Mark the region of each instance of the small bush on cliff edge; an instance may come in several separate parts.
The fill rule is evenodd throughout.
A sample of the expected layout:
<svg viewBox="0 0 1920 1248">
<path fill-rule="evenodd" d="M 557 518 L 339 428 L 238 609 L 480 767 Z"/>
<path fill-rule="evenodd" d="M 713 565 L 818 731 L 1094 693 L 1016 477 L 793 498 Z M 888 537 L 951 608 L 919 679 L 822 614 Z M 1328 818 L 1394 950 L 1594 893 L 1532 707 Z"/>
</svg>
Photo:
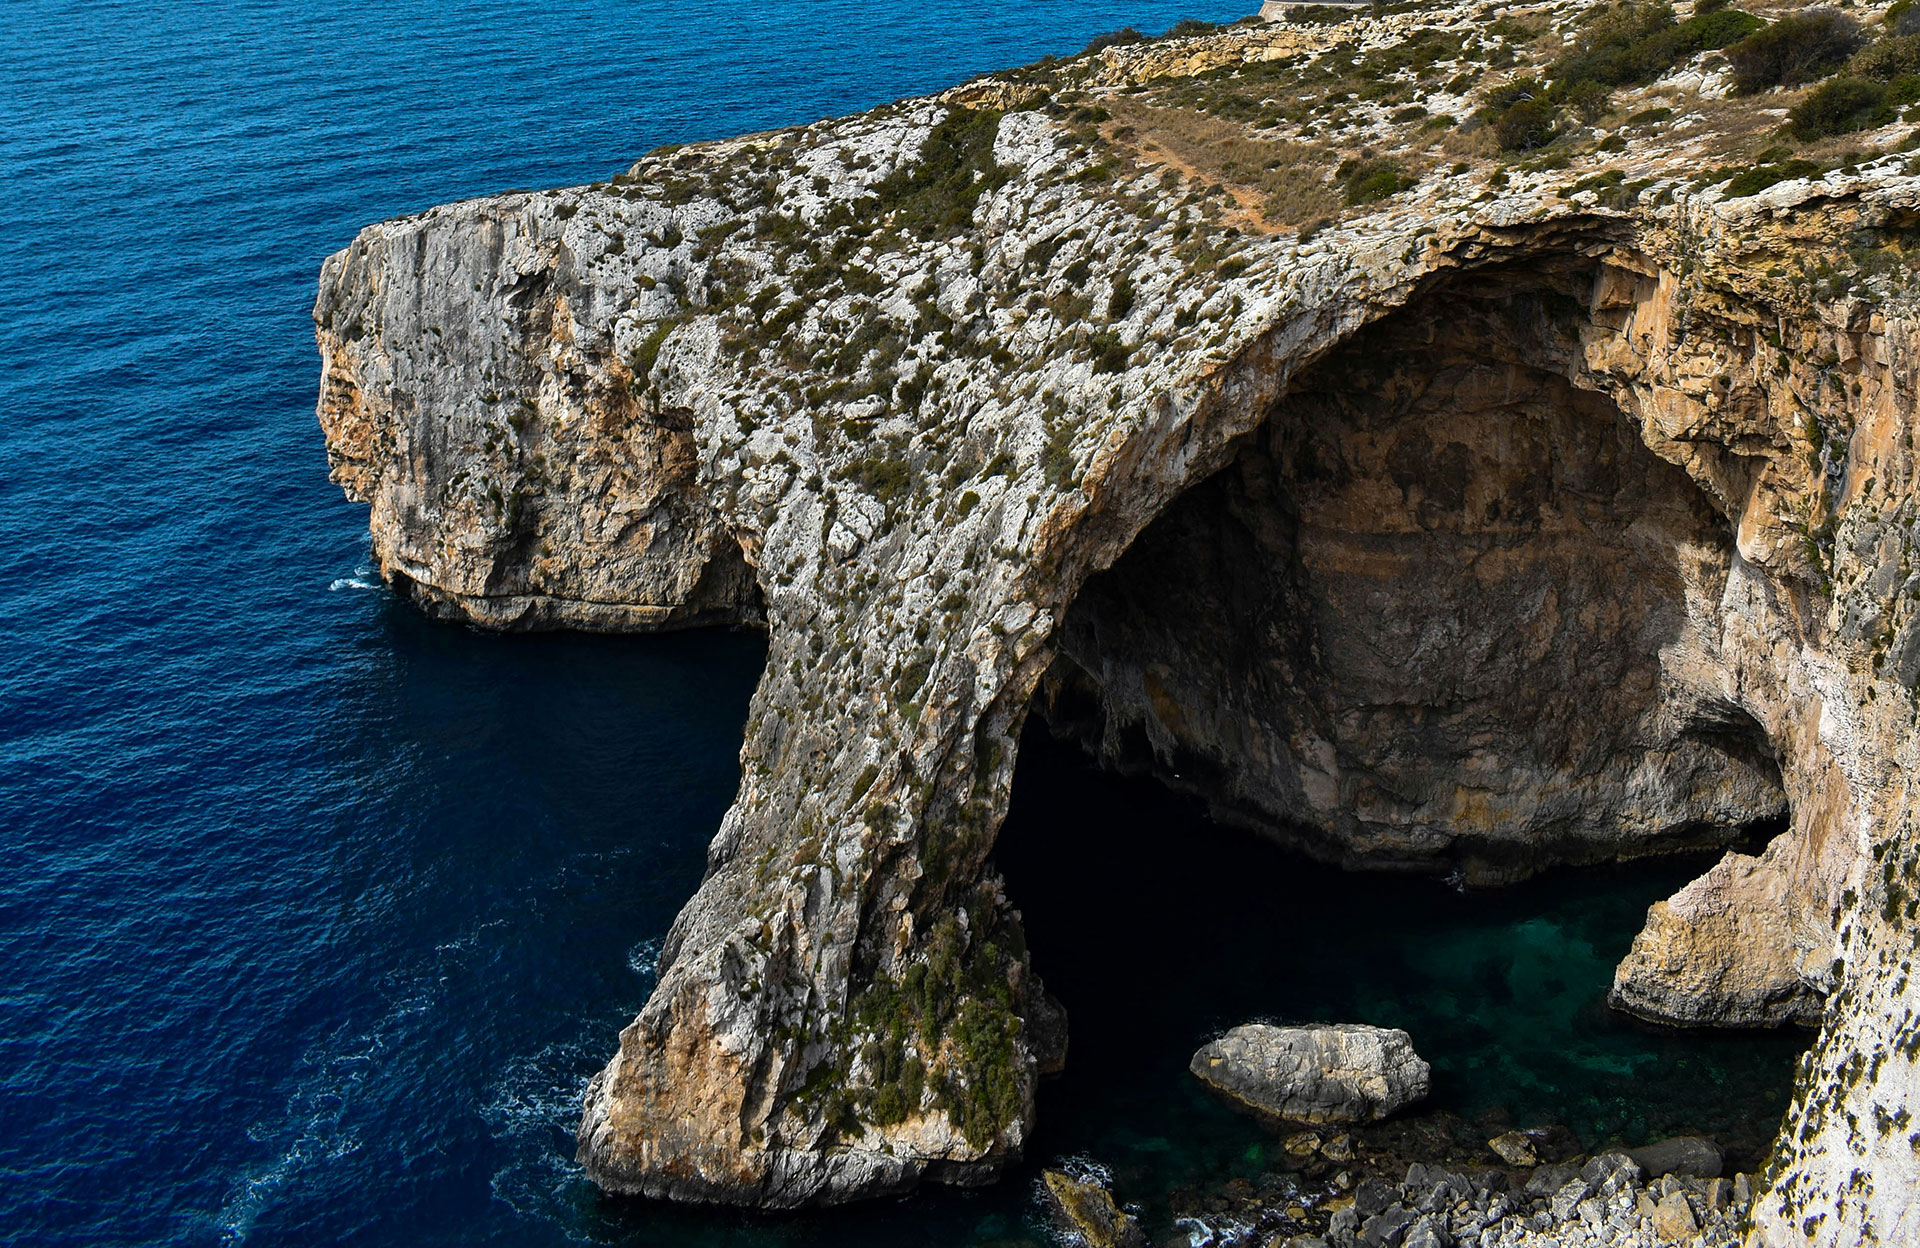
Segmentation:
<svg viewBox="0 0 1920 1248">
<path fill-rule="evenodd" d="M 1781 182 L 1815 176 L 1823 172 L 1823 166 L 1815 162 L 1803 160 L 1790 160 L 1776 164 L 1761 164 L 1734 176 L 1724 186 L 1723 197 L 1730 199 L 1751 196 Z"/>
<path fill-rule="evenodd" d="M 1097 35 L 1086 45 L 1081 54 L 1085 56 L 1094 55 L 1109 48 L 1142 42 L 1147 38 L 1138 30 L 1130 25 L 1117 30 Z"/>
<path fill-rule="evenodd" d="M 1890 123 L 1895 118 L 1894 91 L 1884 84 L 1861 78 L 1837 77 L 1822 84 L 1789 112 L 1789 131 L 1800 140 L 1811 140 L 1856 131 Z"/>
</svg>

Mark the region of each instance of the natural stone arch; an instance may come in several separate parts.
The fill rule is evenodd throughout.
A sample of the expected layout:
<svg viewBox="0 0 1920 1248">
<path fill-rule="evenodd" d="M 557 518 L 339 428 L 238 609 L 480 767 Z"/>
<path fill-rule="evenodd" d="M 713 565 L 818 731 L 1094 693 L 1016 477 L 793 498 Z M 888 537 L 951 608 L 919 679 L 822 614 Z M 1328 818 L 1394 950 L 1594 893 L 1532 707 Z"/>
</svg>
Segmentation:
<svg viewBox="0 0 1920 1248">
<path fill-rule="evenodd" d="M 1108 566 L 1183 493 L 1218 473 L 1262 424 L 1297 375 L 1354 333 L 1459 271 L 1519 264 L 1561 271 L 1560 298 L 1597 302 L 1607 288 L 1597 256 L 1619 254 L 1603 223 L 1572 219 L 1503 234 L 1485 232 L 1427 252 L 1425 265 L 1386 288 L 1358 270 L 1346 298 L 1323 298 L 1258 334 L 1228 359 L 1140 405 L 1141 418 L 1096 447 L 1076 480 L 1031 495 L 1015 543 L 994 542 L 961 609 L 965 649 L 927 645 L 912 606 L 944 588 L 941 547 L 958 544 L 953 533 L 877 529 L 861 553 L 873 570 L 846 601 L 800 604 L 769 585 L 770 661 L 749 725 L 742 793 L 711 849 L 709 877 L 669 938 L 660 988 L 589 1095 L 581 1153 L 603 1185 L 653 1194 L 778 1205 L 837 1200 L 901 1188 L 924 1176 L 978 1182 L 1018 1152 L 1031 1119 L 1034 1078 L 1052 1059 L 1053 1012 L 1021 949 L 1017 916 L 985 863 L 1004 809 L 1020 723 L 1054 657 L 1054 630 L 1088 576 Z M 1717 774 L 1741 794 L 1681 820 L 1727 826 L 1778 805 L 1765 775 L 1733 764 Z M 1590 368 L 1596 320 L 1576 315 L 1557 347 L 1583 386 L 1616 388 Z M 933 982 L 940 1000 L 922 1037 L 883 1034 L 908 989 Z M 970 1021 L 960 1016 L 980 987 L 1005 983 L 1010 990 Z M 922 1098 L 903 1121 L 890 1085 Z M 767 539 L 747 539 L 767 566 Z M 877 675 L 869 651 L 897 674 Z"/>
</svg>

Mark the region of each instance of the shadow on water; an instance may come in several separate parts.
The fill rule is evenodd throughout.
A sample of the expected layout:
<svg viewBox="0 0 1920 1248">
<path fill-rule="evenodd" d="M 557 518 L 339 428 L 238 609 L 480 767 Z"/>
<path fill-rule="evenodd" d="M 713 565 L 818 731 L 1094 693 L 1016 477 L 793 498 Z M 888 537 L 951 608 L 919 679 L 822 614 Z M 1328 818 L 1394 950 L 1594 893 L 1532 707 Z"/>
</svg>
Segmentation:
<svg viewBox="0 0 1920 1248">
<path fill-rule="evenodd" d="M 1015 1245 L 1051 1242 L 1032 1193 L 1039 1169 L 1069 1156 L 1089 1156 L 1112 1170 L 1116 1191 L 1163 1225 L 1172 1192 L 1261 1174 L 1280 1165 L 1279 1135 L 1226 1109 L 1186 1073 L 1187 1058 L 1208 1036 L 1242 1021 L 1364 1021 L 1407 1028 L 1436 1071 L 1429 1109 L 1449 1111 L 1488 1129 L 1565 1123 L 1589 1149 L 1698 1131 L 1724 1143 L 1735 1166 L 1754 1168 L 1785 1107 L 1801 1034 L 1673 1034 L 1644 1029 L 1606 1011 L 1602 997 L 1648 906 L 1699 874 L 1712 857 L 1556 873 L 1503 891 L 1461 895 L 1436 880 L 1337 872 L 1210 821 L 1198 804 L 1148 781 L 1100 772 L 1077 751 L 1030 727 L 996 856 L 1027 925 L 1036 968 L 1072 1016 L 1069 1070 L 1041 1088 L 1038 1128 L 1026 1161 L 996 1187 L 976 1192 L 926 1191 L 900 1200 L 780 1218 L 678 1211 L 643 1202 L 598 1201 L 599 1234 L 654 1242 L 665 1231 L 698 1243 Z"/>
<path fill-rule="evenodd" d="M 1276 1136 L 1220 1106 L 1185 1070 L 1189 1055 L 1212 1034 L 1243 1021 L 1357 1021 L 1406 1028 L 1435 1071 L 1429 1109 L 1452 1112 L 1490 1129 L 1565 1123 L 1589 1149 L 1695 1131 L 1722 1142 L 1737 1167 L 1755 1168 L 1784 1111 L 1803 1034 L 1683 1034 L 1646 1029 L 1607 1011 L 1602 998 L 1649 905 L 1675 891 L 1714 860 L 1697 856 L 1613 868 L 1558 871 L 1500 892 L 1461 894 L 1435 880 L 1337 872 L 1209 820 L 1199 805 L 1148 781 L 1100 774 L 1075 750 L 1030 727 L 997 857 L 1027 924 L 1036 969 L 1069 1010 L 1072 1035 L 1068 1072 L 1042 1092 L 1035 1156 L 1087 1153 L 1113 1168 L 1118 1190 L 1153 1207 L 1168 1188 L 1258 1173 L 1277 1157 Z"/>
</svg>

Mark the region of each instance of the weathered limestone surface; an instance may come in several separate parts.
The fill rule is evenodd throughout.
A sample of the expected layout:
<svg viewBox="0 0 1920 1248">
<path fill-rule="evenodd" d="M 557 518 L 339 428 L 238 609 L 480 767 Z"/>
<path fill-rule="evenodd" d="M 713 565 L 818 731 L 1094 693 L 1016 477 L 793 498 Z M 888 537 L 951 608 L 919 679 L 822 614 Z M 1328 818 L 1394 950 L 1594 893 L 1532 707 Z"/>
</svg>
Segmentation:
<svg viewBox="0 0 1920 1248">
<path fill-rule="evenodd" d="M 540 224 L 535 200 L 447 206 L 402 223 L 373 227 L 324 265 L 316 309 L 325 378 L 320 410 L 333 477 L 352 498 L 369 504 L 373 545 L 383 576 L 430 611 L 496 628 L 574 627 L 613 630 L 749 622 L 760 618 L 760 592 L 735 540 L 703 493 L 690 424 L 636 394 L 608 329 L 672 304 L 640 268 L 570 248 L 563 233 Z M 576 337 L 576 318 L 601 326 L 601 333 Z"/>
<path fill-rule="evenodd" d="M 1200 1048 L 1190 1061 L 1191 1073 L 1241 1107 L 1272 1118 L 1311 1124 L 1373 1122 L 1425 1097 L 1430 1089 L 1430 1065 L 1418 1056 L 1406 1031 L 1355 1024 L 1286 1027 L 1255 1023 L 1238 1026 Z"/>
<path fill-rule="evenodd" d="M 1017 911 L 989 865 L 1024 717 L 1047 676 L 1052 711 L 1077 687 L 1134 760 L 1172 777 L 1197 756 L 1219 807 L 1265 827 L 1304 817 L 1316 853 L 1505 878 L 1547 862 L 1689 844 L 1788 801 L 1792 826 L 1758 861 L 1736 860 L 1656 911 L 1615 987 L 1618 1000 L 1666 1020 L 1761 1021 L 1825 1011 L 1755 1217 L 1759 1243 L 1904 1242 L 1920 1232 L 1914 955 L 1920 867 L 1911 793 L 1919 670 L 1912 291 L 1883 283 L 1835 293 L 1808 278 L 1813 258 L 1904 241 L 1920 224 L 1920 183 L 1895 159 L 1729 201 L 1691 190 L 1700 152 L 1644 143 L 1616 160 L 1650 185 L 1631 209 L 1604 209 L 1557 172 L 1443 174 L 1313 237 L 1226 231 L 1217 203 L 1176 171 L 1130 165 L 1017 81 L 802 129 L 652 156 L 615 184 L 459 204 L 369 229 L 322 271 L 322 419 L 337 480 L 369 506 L 382 571 L 432 608 L 498 627 L 646 628 L 765 618 L 770 655 L 745 734 L 742 785 L 660 961 L 660 984 L 589 1091 L 579 1144 L 588 1172 L 608 1190 L 783 1208 L 993 1176 L 1026 1142 L 1038 1074 L 1062 1060 L 1066 1026 L 1028 961 Z M 1227 653 L 1167 633 L 1180 605 L 1128 597 L 1128 561 L 1193 545 L 1215 531 L 1261 564 L 1226 597 L 1227 566 L 1190 569 L 1246 645 Z"/>
<path fill-rule="evenodd" d="M 1108 1187 L 1096 1176 L 1081 1177 L 1058 1170 L 1046 1170 L 1042 1177 L 1044 1188 L 1057 1217 L 1077 1240 L 1088 1248 L 1146 1248 L 1148 1240 L 1137 1218 L 1118 1207 Z"/>
<path fill-rule="evenodd" d="M 1669 900 L 1656 903 L 1626 959 L 1618 966 L 1609 1002 L 1617 1008 L 1655 1022 L 1738 1027 L 1818 1022 L 1825 1002 L 1817 986 L 1824 985 L 1832 935 L 1820 924 L 1799 913 L 1785 894 L 1789 877 L 1763 859 L 1730 852 L 1720 863 Z"/>
</svg>

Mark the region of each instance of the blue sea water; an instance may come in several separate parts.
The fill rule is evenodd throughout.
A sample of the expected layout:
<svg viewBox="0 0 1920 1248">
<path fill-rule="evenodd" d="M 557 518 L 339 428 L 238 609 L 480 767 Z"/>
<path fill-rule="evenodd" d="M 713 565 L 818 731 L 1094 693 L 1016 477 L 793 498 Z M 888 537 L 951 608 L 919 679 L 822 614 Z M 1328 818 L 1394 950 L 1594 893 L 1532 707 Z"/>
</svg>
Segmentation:
<svg viewBox="0 0 1920 1248">
<path fill-rule="evenodd" d="M 0 189 L 8 206 L 0 255 L 0 1241 L 23 1244 L 979 1244 L 1035 1237 L 1024 1172 L 993 1193 L 934 1195 L 800 1220 L 689 1212 L 598 1198 L 569 1161 L 578 1094 L 648 990 L 659 937 L 698 879 L 706 841 L 735 789 L 739 732 L 763 650 L 752 635 L 498 638 L 420 620 L 370 581 L 363 511 L 330 486 L 312 409 L 318 368 L 308 315 L 318 263 L 368 222 L 466 195 L 602 179 L 656 144 L 812 121 L 1078 46 L 1105 28 L 1236 17 L 1241 6 L 1197 0 L 775 0 L 744 7 L 703 0 L 81 2 L 9 0 L 0 23 Z M 1348 1009 L 1459 1023 L 1446 1054 L 1463 1108 L 1512 1069 L 1474 1077 L 1473 1061 L 1506 1061 L 1543 1086 L 1518 1112 L 1569 1117 L 1600 1082 L 1676 1058 L 1583 1015 L 1640 908 L 1679 877 L 1596 884 L 1606 915 L 1541 899 L 1459 910 L 1433 889 L 1431 926 L 1386 948 L 1398 977 L 1263 951 L 1191 982 L 1266 984 L 1267 994 L 1214 1008 Z M 1183 1031 L 1156 1024 L 1135 1043 L 1082 1041 L 1083 1071 L 1046 1093 L 1039 1153 L 1142 1146 L 1141 1185 L 1166 1184 L 1260 1141 L 1165 1074 L 1170 1055 L 1216 1021 L 1195 1006 Z M 1111 998 L 1131 958 L 1184 946 L 1150 923 L 1048 925 L 1034 902 L 1036 956 L 1080 1017 L 1111 1035 Z M 1548 1055 L 1515 1060 L 1481 1034 L 1501 1019 L 1480 965 L 1502 946 L 1549 949 Z M 1058 785 L 1025 770 L 1011 834 L 1097 806 L 1105 781 L 1060 757 Z M 1784 1078 L 1783 1049 L 1695 1045 L 1681 1055 L 1725 1080 Z M 1071 867 L 1031 831 L 1008 847 L 1008 873 L 1040 897 Z M 1157 1090 L 1117 1110 L 1109 1082 L 1137 1076 Z M 1435 953 L 1434 931 L 1473 946 L 1454 959 Z"/>
</svg>

